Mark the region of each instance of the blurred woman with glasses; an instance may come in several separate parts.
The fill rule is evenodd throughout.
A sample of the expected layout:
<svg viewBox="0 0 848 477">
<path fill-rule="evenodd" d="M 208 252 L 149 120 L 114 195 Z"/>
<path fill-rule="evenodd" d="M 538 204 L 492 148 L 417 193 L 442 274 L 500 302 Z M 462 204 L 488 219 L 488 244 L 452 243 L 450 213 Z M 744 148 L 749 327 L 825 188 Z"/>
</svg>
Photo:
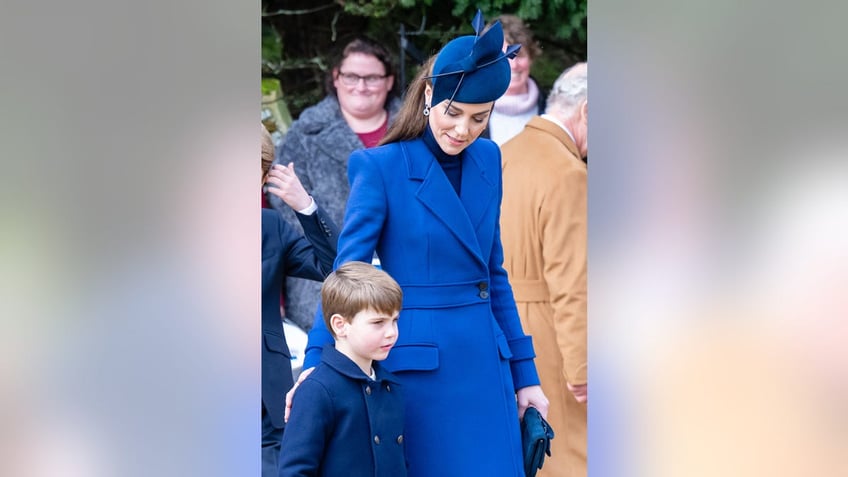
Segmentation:
<svg viewBox="0 0 848 477">
<path fill-rule="evenodd" d="M 305 189 L 326 211 L 334 222 L 341 224 L 349 193 L 347 166 L 348 156 L 356 150 L 376 146 L 383 137 L 400 106 L 399 89 L 394 76 L 394 58 L 383 46 L 368 38 L 359 36 L 346 43 L 335 55 L 325 81 L 327 95 L 321 102 L 304 110 L 290 128 L 277 151 L 275 163 L 285 166 L 292 163 Z M 290 277 L 286 283 L 285 306 L 286 317 L 306 331 L 311 328 L 320 296 L 320 283 Z M 282 213 L 286 221 L 295 227 L 299 226 L 294 214 L 278 197 L 271 195 L 268 202 Z"/>
</svg>

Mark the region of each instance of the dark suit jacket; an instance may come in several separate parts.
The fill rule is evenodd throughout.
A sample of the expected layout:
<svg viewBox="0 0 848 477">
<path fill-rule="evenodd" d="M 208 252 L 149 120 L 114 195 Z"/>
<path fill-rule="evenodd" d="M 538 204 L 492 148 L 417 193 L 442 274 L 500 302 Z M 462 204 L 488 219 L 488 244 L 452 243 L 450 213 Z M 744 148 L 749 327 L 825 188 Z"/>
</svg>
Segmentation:
<svg viewBox="0 0 848 477">
<path fill-rule="evenodd" d="M 262 209 L 262 333 L 263 337 L 262 356 L 262 400 L 274 426 L 280 428 L 284 426 L 284 417 L 285 394 L 293 385 L 289 350 L 284 335 L 280 310 L 280 293 L 286 277 L 291 276 L 321 281 L 331 272 L 336 253 L 338 230 L 334 223 L 320 207 L 310 216 L 295 213 L 305 232 L 305 237 L 300 235 L 284 221 L 276 210 Z"/>
</svg>

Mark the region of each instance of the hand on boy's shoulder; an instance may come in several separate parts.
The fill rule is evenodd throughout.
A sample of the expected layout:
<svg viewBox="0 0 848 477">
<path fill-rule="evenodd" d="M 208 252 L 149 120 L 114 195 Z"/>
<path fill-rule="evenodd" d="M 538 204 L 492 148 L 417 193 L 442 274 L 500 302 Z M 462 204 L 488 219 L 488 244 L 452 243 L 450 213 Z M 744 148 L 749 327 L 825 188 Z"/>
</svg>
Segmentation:
<svg viewBox="0 0 848 477">
<path fill-rule="evenodd" d="M 298 387 L 315 368 L 314 367 L 308 368 L 302 371 L 299 376 L 292 389 L 287 392 L 286 397 L 286 403 L 284 416 L 284 420 L 288 422 L 292 406 L 293 397 L 295 392 Z"/>
</svg>

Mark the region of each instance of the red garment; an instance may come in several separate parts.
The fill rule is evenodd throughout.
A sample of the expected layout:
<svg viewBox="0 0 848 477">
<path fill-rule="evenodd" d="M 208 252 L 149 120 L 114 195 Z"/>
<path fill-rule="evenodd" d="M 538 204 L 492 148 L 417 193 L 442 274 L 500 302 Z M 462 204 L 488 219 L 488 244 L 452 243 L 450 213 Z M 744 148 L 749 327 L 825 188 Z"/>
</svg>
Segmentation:
<svg viewBox="0 0 848 477">
<path fill-rule="evenodd" d="M 376 146 L 385 135 L 387 131 L 388 119 L 388 113 L 384 122 L 378 129 L 371 132 L 363 133 L 357 133 L 357 135 L 367 149 Z"/>
</svg>

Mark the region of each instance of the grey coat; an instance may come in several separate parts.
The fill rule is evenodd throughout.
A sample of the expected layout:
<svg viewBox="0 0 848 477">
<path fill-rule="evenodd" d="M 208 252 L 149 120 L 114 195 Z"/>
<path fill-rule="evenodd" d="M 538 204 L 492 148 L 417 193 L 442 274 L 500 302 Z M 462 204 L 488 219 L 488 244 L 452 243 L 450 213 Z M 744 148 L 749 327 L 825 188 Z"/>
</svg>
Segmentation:
<svg viewBox="0 0 848 477">
<path fill-rule="evenodd" d="M 355 150 L 363 149 L 364 145 L 345 122 L 336 96 L 327 96 L 321 102 L 304 110 L 297 120 L 293 122 L 276 153 L 275 164 L 294 163 L 295 170 L 305 189 L 328 214 L 335 223 L 342 224 L 349 191 L 347 172 L 348 157 Z M 321 283 L 290 277 L 286 281 L 285 313 L 287 318 L 306 331 L 311 329 L 320 296 Z M 270 204 L 282 214 L 285 221 L 301 232 L 301 227 L 292 210 L 273 194 L 268 194 Z M 401 103 L 397 97 L 386 100 L 390 124 L 394 119 Z"/>
</svg>

